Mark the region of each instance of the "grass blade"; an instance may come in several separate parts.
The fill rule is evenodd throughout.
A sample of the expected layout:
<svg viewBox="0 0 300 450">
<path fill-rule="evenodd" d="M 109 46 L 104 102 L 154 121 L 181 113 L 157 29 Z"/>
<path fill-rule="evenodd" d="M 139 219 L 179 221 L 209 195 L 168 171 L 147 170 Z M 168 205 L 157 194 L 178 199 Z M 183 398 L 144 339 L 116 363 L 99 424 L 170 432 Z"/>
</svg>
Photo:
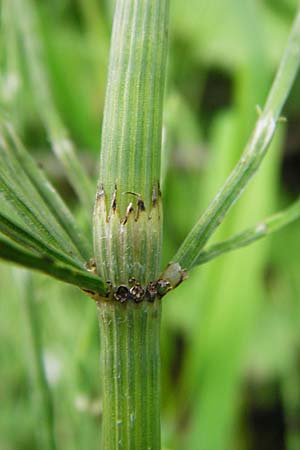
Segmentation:
<svg viewBox="0 0 300 450">
<path fill-rule="evenodd" d="M 286 49 L 284 53 L 276 76 L 264 108 L 260 115 L 253 133 L 240 160 L 223 186 L 187 237 L 172 260 L 184 268 L 189 269 L 194 266 L 201 251 L 207 241 L 223 220 L 229 210 L 237 200 L 259 167 L 266 153 L 276 128 L 276 124 L 293 82 L 298 70 L 300 61 L 300 13 L 298 10 Z"/>
<path fill-rule="evenodd" d="M 229 239 L 210 246 L 205 250 L 201 252 L 195 262 L 194 266 L 205 263 L 223 254 L 241 248 L 272 234 L 284 227 L 300 219 L 300 200 L 299 200 L 285 210 L 275 214 L 272 216 L 260 222 L 255 226 L 244 231 Z"/>
<path fill-rule="evenodd" d="M 24 249 L 18 245 L 0 235 L 0 258 L 7 261 L 17 264 L 30 269 L 39 271 L 44 273 L 64 282 L 74 285 L 93 294 L 105 296 L 107 292 L 106 287 L 100 278 L 85 271 L 76 269 L 47 257 L 42 257 L 34 253 Z"/>
</svg>

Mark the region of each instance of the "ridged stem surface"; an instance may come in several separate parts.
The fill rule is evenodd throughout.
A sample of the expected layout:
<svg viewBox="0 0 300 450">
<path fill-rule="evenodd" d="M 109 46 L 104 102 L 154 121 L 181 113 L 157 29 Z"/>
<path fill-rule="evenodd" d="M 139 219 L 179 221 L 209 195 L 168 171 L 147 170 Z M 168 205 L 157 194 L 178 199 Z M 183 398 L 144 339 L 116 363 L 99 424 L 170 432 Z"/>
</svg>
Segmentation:
<svg viewBox="0 0 300 450">
<path fill-rule="evenodd" d="M 94 246 L 98 272 L 106 281 L 110 281 L 115 286 L 128 283 L 130 278 L 134 278 L 144 285 L 158 277 L 160 269 L 162 222 L 161 194 L 159 185 L 160 177 L 163 103 L 167 47 L 168 0 L 117 0 L 114 19 L 103 124 L 99 180 L 94 212 Z"/>
<path fill-rule="evenodd" d="M 161 301 L 157 299 L 154 303 L 144 302 L 137 304 L 130 302 L 123 304 L 109 301 L 99 303 L 98 311 L 101 339 L 101 364 L 103 388 L 103 405 L 102 450 L 160 450 L 160 329 Z"/>
<path fill-rule="evenodd" d="M 149 208 L 152 202 L 152 188 L 157 186 L 160 176 L 160 159 L 162 128 L 162 108 L 165 79 L 167 36 L 168 0 L 118 0 L 116 4 L 111 45 L 109 70 L 104 115 L 100 163 L 100 172 L 99 181 L 104 187 L 109 208 L 115 192 L 115 184 L 117 184 L 116 201 L 121 216 L 125 216 L 130 197 L 125 192 L 132 191 L 142 195 L 145 206 Z"/>
</svg>

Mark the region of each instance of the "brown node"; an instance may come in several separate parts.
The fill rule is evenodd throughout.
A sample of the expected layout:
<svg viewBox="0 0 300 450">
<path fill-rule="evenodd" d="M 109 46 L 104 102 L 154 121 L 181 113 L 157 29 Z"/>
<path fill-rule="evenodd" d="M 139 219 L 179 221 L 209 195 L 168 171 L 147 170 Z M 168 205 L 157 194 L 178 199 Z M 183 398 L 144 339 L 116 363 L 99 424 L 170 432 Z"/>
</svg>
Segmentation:
<svg viewBox="0 0 300 450">
<path fill-rule="evenodd" d="M 137 303 L 141 302 L 144 299 L 145 295 L 145 291 L 141 285 L 137 282 L 130 288 L 130 294 L 134 301 Z"/>
<path fill-rule="evenodd" d="M 164 279 L 159 279 L 156 284 L 157 288 L 157 295 L 160 297 L 162 297 L 168 293 L 172 288 L 172 287 L 169 281 L 163 280 Z"/>
<path fill-rule="evenodd" d="M 128 287 L 124 285 L 120 285 L 114 293 L 113 296 L 115 300 L 121 303 L 122 303 L 126 302 L 129 298 L 130 297 L 130 293 Z"/>
<path fill-rule="evenodd" d="M 157 283 L 155 282 L 149 282 L 146 289 L 146 293 L 145 295 L 148 301 L 152 302 L 156 299 L 157 295 Z"/>
</svg>

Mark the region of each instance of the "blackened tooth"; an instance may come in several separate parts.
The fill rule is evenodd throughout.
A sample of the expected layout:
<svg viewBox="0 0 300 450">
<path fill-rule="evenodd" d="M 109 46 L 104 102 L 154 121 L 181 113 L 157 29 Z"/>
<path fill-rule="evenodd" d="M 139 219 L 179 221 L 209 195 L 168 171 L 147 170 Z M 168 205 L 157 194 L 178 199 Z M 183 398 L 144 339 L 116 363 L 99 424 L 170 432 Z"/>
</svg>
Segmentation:
<svg viewBox="0 0 300 450">
<path fill-rule="evenodd" d="M 138 210 L 141 211 L 145 211 L 145 205 L 142 199 L 140 197 L 138 200 L 137 207 L 138 205 Z"/>
<path fill-rule="evenodd" d="M 132 202 L 130 202 L 127 208 L 125 217 L 122 223 L 124 226 L 127 222 L 130 214 L 131 213 L 134 211 Z"/>
<path fill-rule="evenodd" d="M 157 196 L 155 186 L 153 186 L 152 189 L 152 206 L 155 207 L 157 203 Z"/>
<path fill-rule="evenodd" d="M 115 183 L 115 187 L 112 201 L 111 209 L 114 211 L 116 210 L 117 204 L 117 186 Z"/>
</svg>

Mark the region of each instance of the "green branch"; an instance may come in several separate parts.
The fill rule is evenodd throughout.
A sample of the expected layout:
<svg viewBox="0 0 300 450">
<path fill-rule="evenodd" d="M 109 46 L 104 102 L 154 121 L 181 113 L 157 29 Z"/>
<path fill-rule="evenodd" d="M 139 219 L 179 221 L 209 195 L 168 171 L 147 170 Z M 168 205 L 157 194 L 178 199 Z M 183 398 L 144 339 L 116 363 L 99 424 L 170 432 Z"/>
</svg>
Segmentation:
<svg viewBox="0 0 300 450">
<path fill-rule="evenodd" d="M 0 259 L 15 263 L 24 267 L 42 272 L 64 282 L 74 285 L 83 289 L 102 296 L 106 296 L 107 292 L 106 287 L 100 278 L 82 270 L 77 270 L 54 260 L 46 256 L 40 256 L 22 248 L 0 235 Z"/>
<path fill-rule="evenodd" d="M 83 265 L 79 263 L 75 260 L 69 256 L 53 247 L 46 241 L 41 239 L 36 235 L 29 230 L 18 224 L 12 219 L 8 217 L 0 211 L 0 232 L 2 233 L 22 246 L 27 247 L 27 249 L 32 250 L 41 254 L 41 256 L 47 256 L 55 259 L 78 269 L 83 269 Z"/>
<path fill-rule="evenodd" d="M 202 249 L 208 240 L 222 222 L 227 213 L 237 200 L 259 167 L 266 153 L 275 131 L 277 122 L 298 70 L 300 61 L 300 12 L 298 11 L 290 36 L 277 73 L 264 108 L 261 112 L 251 137 L 241 158 L 222 188 L 213 200 L 180 247 L 172 261 L 179 263 L 182 268 L 189 269 L 195 265 Z"/>
<path fill-rule="evenodd" d="M 274 215 L 260 222 L 255 226 L 244 231 L 229 239 L 210 246 L 205 250 L 201 251 L 193 266 L 199 265 L 207 262 L 225 253 L 241 248 L 272 234 L 286 226 L 300 219 L 300 199 L 285 210 Z"/>
<path fill-rule="evenodd" d="M 20 217 L 22 221 L 29 229 L 34 231 L 37 235 L 65 253 L 82 262 L 87 261 L 90 257 L 90 252 L 85 248 L 84 239 L 82 241 L 79 234 L 76 239 L 71 238 L 70 233 L 66 230 L 66 226 L 62 227 L 57 219 L 58 213 L 62 214 L 66 208 L 62 208 L 63 201 L 56 201 L 57 208 L 56 213 L 52 212 L 55 205 L 51 206 L 52 200 L 55 196 L 59 198 L 52 187 L 49 182 L 45 183 L 46 177 L 36 178 L 33 164 L 29 165 L 24 163 L 24 159 L 17 158 L 18 152 L 16 148 L 12 148 L 5 138 L 2 128 L 0 128 L 0 192 L 3 192 L 4 197 L 9 204 L 13 206 L 14 210 Z M 68 223 L 68 216 L 66 213 L 65 222 Z M 45 195 L 48 190 L 49 194 Z"/>
<path fill-rule="evenodd" d="M 15 184 L 12 184 L 8 178 L 0 169 L 0 191 L 4 196 L 7 202 L 13 207 L 15 212 L 19 215 L 20 219 L 42 239 L 59 249 L 68 253 L 69 253 L 52 228 L 45 224 L 46 218 L 38 215 L 28 200 L 27 196 L 22 195 L 18 191 L 15 191 Z"/>
<path fill-rule="evenodd" d="M 89 260 L 91 253 L 90 245 L 81 231 L 78 227 L 72 214 L 53 186 L 49 181 L 42 170 L 38 166 L 35 161 L 27 151 L 17 135 L 12 125 L 3 119 L 4 126 L 12 145 L 7 146 L 9 153 L 10 160 L 16 159 L 21 166 L 24 172 L 42 199 L 46 207 L 57 222 L 58 224 L 70 238 L 84 259 Z"/>
</svg>

